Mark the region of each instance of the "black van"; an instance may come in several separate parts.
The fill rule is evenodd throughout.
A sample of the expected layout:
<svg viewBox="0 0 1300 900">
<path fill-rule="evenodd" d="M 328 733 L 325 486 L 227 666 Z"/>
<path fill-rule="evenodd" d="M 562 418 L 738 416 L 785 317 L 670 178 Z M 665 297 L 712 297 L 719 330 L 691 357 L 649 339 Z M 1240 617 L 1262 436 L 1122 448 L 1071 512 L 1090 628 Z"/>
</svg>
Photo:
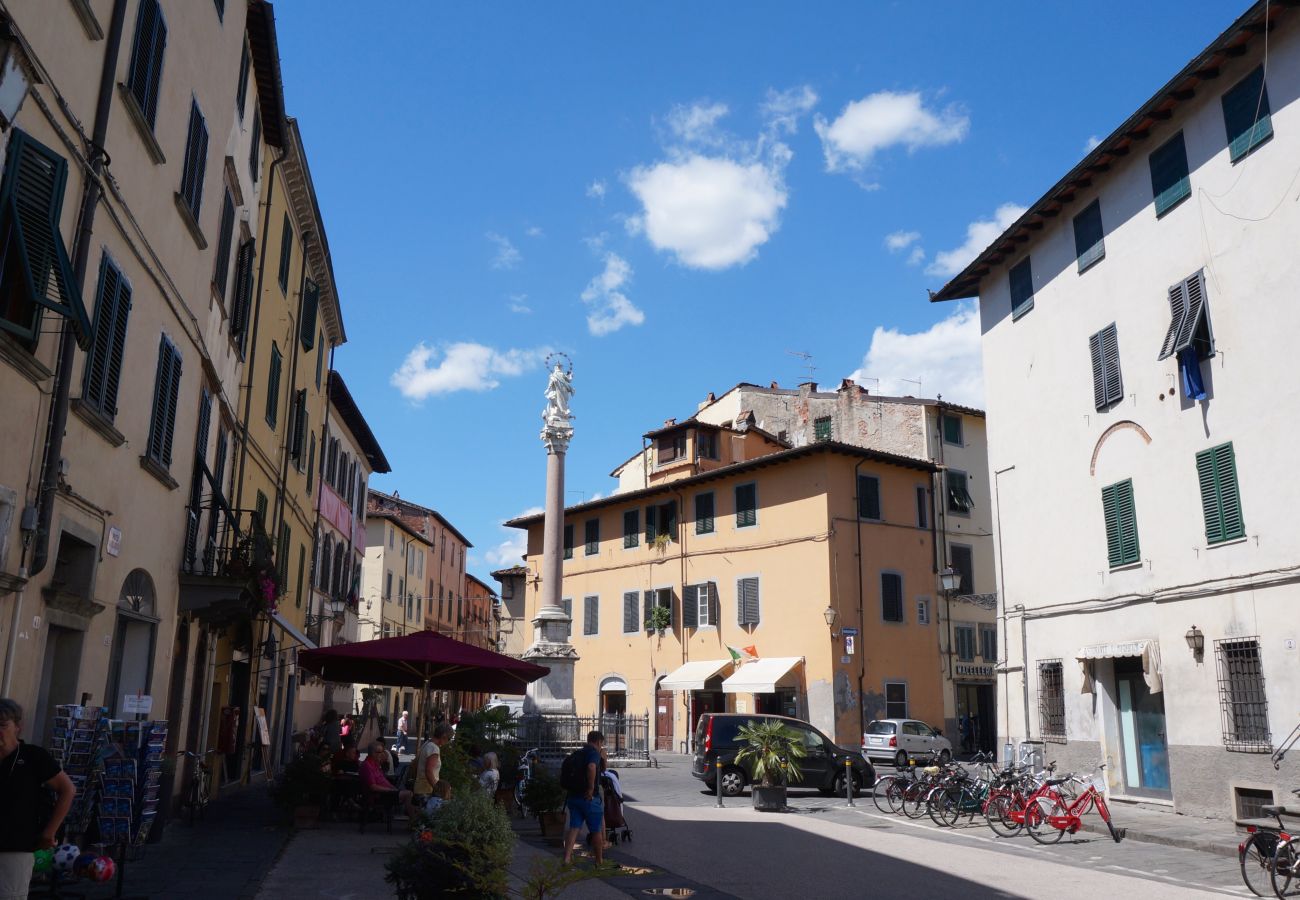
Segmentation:
<svg viewBox="0 0 1300 900">
<path fill-rule="evenodd" d="M 874 767 L 857 752 L 840 747 L 807 722 L 782 716 L 762 714 L 705 713 L 699 719 L 696 730 L 692 774 L 703 781 L 711 791 L 716 791 L 716 762 L 721 762 L 722 793 L 727 796 L 738 796 L 752 780 L 752 767 L 736 763 L 735 758 L 742 745 L 736 734 L 741 727 L 749 722 L 780 720 L 803 738 L 806 754 L 799 762 L 803 778 L 798 784 L 816 788 L 825 795 L 845 793 L 844 774 L 847 760 L 851 761 L 856 793 L 875 784 Z"/>
</svg>

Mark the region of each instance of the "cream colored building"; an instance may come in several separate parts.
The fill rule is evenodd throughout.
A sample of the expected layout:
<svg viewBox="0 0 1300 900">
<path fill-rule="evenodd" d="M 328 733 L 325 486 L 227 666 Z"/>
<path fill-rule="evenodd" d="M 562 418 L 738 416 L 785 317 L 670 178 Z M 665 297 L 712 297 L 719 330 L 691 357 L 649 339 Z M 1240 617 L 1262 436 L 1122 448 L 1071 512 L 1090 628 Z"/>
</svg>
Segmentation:
<svg viewBox="0 0 1300 900">
<path fill-rule="evenodd" d="M 939 720 L 943 711 L 941 663 L 935 636 L 932 533 L 916 516 L 916 491 L 927 487 L 935 467 L 926 461 L 828 441 L 791 449 L 750 428 L 724 428 L 695 422 L 670 425 L 654 434 L 647 486 L 566 509 L 563 601 L 572 615 L 572 642 L 579 655 L 574 671 L 577 713 L 649 714 L 657 750 L 688 749 L 694 724 L 703 711 L 768 711 L 803 717 L 847 746 L 859 746 L 864 722 L 891 715 Z M 536 616 L 540 594 L 541 515 L 506 523 L 528 530 L 525 618 Z M 760 659 L 735 667 L 727 648 L 753 647 Z M 662 633 L 655 627 L 655 616 L 665 616 Z"/>
</svg>

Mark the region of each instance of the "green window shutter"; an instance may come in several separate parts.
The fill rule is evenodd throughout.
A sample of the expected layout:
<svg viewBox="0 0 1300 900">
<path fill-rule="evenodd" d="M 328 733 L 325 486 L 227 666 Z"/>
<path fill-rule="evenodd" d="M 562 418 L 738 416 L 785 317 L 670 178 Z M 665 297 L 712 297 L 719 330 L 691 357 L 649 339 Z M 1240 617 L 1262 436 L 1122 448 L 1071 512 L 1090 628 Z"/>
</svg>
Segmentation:
<svg viewBox="0 0 1300 900">
<path fill-rule="evenodd" d="M 286 213 L 283 219 L 278 276 L 278 280 L 282 291 L 287 293 L 288 290 L 292 256 L 293 234 L 292 225 L 288 214 Z"/>
<path fill-rule="evenodd" d="M 82 400 L 98 409 L 111 419 L 116 415 L 116 402 L 125 347 L 127 321 L 131 305 L 131 288 L 106 252 L 102 257 L 96 303 L 93 341 L 87 357 L 82 396 Z"/>
<path fill-rule="evenodd" d="M 232 337 L 242 337 L 246 332 L 251 305 L 253 289 L 253 273 L 255 253 L 255 241 L 251 238 L 241 243 L 236 259 L 234 293 L 231 308 L 229 330 Z"/>
<path fill-rule="evenodd" d="M 756 486 L 752 484 L 746 484 L 735 487 L 736 517 L 736 527 L 748 527 L 756 524 Z"/>
<path fill-rule="evenodd" d="M 647 547 L 653 544 L 658 534 L 656 507 L 652 505 L 645 508 L 645 535 Z"/>
<path fill-rule="evenodd" d="M 1127 480 L 1120 485 L 1119 495 L 1121 518 L 1121 545 L 1125 564 L 1137 562 L 1141 559 L 1135 508 L 1133 484 L 1131 480 Z"/>
<path fill-rule="evenodd" d="M 1263 68 L 1259 66 L 1222 96 L 1222 104 L 1231 162 L 1235 163 L 1272 135 L 1271 116 Z"/>
<path fill-rule="evenodd" d="M 228 188 L 224 193 L 218 235 L 213 282 L 223 306 L 225 305 L 233 237 L 234 219 L 235 211 L 233 199 Z"/>
<path fill-rule="evenodd" d="M 902 598 L 902 579 L 900 575 L 886 572 L 881 574 L 882 617 L 885 621 L 894 622 L 902 622 L 904 618 Z"/>
<path fill-rule="evenodd" d="M 300 322 L 300 340 L 304 351 L 311 351 L 314 347 L 317 330 L 316 325 L 318 313 L 319 295 L 318 285 L 314 281 L 307 279 L 303 294 Z"/>
<path fill-rule="evenodd" d="M 599 554 L 599 546 L 600 540 L 598 519 L 592 519 L 586 521 L 584 525 L 584 554 L 590 556 Z"/>
<path fill-rule="evenodd" d="M 1073 219 L 1077 264 L 1077 271 L 1080 273 L 1105 256 L 1103 229 L 1099 200 L 1095 200 Z"/>
<path fill-rule="evenodd" d="M 623 633 L 632 633 L 637 631 L 637 618 L 639 594 L 636 590 L 629 592 L 625 592 L 623 596 Z"/>
<path fill-rule="evenodd" d="M 699 585 L 685 585 L 682 598 L 683 608 L 683 627 L 694 629 L 698 627 L 698 605 Z"/>
<path fill-rule="evenodd" d="M 1101 410 L 1122 399 L 1123 389 L 1118 349 L 1116 325 L 1113 323 L 1089 338 L 1089 347 L 1093 373 L 1094 404 L 1096 409 Z"/>
<path fill-rule="evenodd" d="M 298 556 L 297 575 L 295 591 L 295 603 L 297 607 L 301 607 L 304 577 L 306 562 L 305 546 L 300 544 L 300 551 Z"/>
<path fill-rule="evenodd" d="M 295 393 L 293 416 L 293 432 L 290 447 L 291 459 L 301 460 L 306 437 L 307 417 L 307 389 L 301 389 Z"/>
<path fill-rule="evenodd" d="M 255 185 L 260 177 L 260 158 L 261 126 L 260 111 L 255 105 L 250 142 L 250 157 L 249 161 L 251 180 Z"/>
<path fill-rule="evenodd" d="M 1207 449 L 1196 454 L 1196 465 L 1204 518 L 1207 544 L 1214 544 L 1224 541 L 1224 531 L 1222 517 L 1222 507 L 1215 467 L 1214 449 Z"/>
<path fill-rule="evenodd" d="M 1102 495 L 1109 564 L 1112 568 L 1140 561 L 1140 551 L 1132 480 L 1128 480 L 1103 488 Z"/>
<path fill-rule="evenodd" d="M 318 390 L 322 385 L 322 369 L 325 352 L 325 345 L 323 332 L 318 332 L 318 339 L 319 345 L 323 351 L 317 355 L 315 374 L 315 384 Z"/>
<path fill-rule="evenodd" d="M 879 479 L 874 476 L 864 475 L 858 475 L 858 518 L 877 520 L 881 519 L 880 490 Z"/>
<path fill-rule="evenodd" d="M 639 545 L 640 537 L 640 518 L 639 509 L 633 509 L 623 512 L 624 548 L 634 548 Z"/>
<path fill-rule="evenodd" d="M 1245 533 L 1235 462 L 1235 453 L 1233 444 L 1229 443 L 1199 452 L 1196 457 L 1198 480 L 1201 493 L 1207 543 L 1212 544 L 1243 537 Z"/>
<path fill-rule="evenodd" d="M 146 452 L 149 457 L 165 468 L 171 464 L 175 417 L 181 373 L 181 359 L 178 351 L 165 336 L 161 338 L 149 435 Z"/>
<path fill-rule="evenodd" d="M 201 393 L 201 397 L 195 446 L 195 455 L 201 466 L 204 464 L 209 437 L 212 414 L 212 400 L 209 392 L 205 387 Z"/>
<path fill-rule="evenodd" d="M 677 513 L 676 500 L 659 505 L 659 527 L 660 533 L 667 535 L 670 540 L 677 540 Z"/>
<path fill-rule="evenodd" d="M 707 593 L 707 602 L 709 613 L 709 621 L 711 625 L 720 626 L 720 600 L 718 594 L 716 582 L 708 582 L 704 587 Z"/>
<path fill-rule="evenodd" d="M 1017 319 L 1033 309 L 1034 301 L 1034 291 L 1030 258 L 1028 256 L 1009 270 L 1009 287 L 1013 320 Z"/>
<path fill-rule="evenodd" d="M 1189 172 L 1183 133 L 1181 131 L 1149 155 L 1149 164 L 1155 209 L 1158 219 L 1191 194 Z"/>
<path fill-rule="evenodd" d="M 942 417 L 943 431 L 943 439 L 945 443 L 956 445 L 963 445 L 962 419 L 958 416 L 944 414 Z"/>
<path fill-rule="evenodd" d="M 1108 565 L 1113 568 L 1121 564 L 1122 554 L 1120 543 L 1120 528 L 1118 503 L 1115 490 L 1116 486 L 1112 485 L 1102 489 L 1103 515 L 1104 519 L 1108 553 Z"/>
<path fill-rule="evenodd" d="M 192 101 L 189 121 L 187 143 L 184 157 L 180 193 L 183 200 L 197 223 L 200 213 L 208 147 L 208 133 L 205 121 L 196 102 Z"/>
<path fill-rule="evenodd" d="M 154 127 L 156 119 L 162 63 L 167 34 L 167 27 L 157 0 L 142 0 L 139 7 L 132 51 L 127 77 L 127 87 L 139 106 L 150 128 Z"/>
<path fill-rule="evenodd" d="M 643 596 L 644 603 L 643 622 L 644 629 L 648 631 L 651 627 L 651 616 L 653 608 L 655 604 L 655 591 L 651 590 L 646 590 Z"/>
<path fill-rule="evenodd" d="M 278 417 L 278 393 L 279 389 L 282 363 L 282 357 L 277 345 L 273 343 L 268 376 L 265 416 L 267 422 L 272 429 L 276 428 Z"/>
<path fill-rule="evenodd" d="M 315 461 L 315 440 L 309 440 L 308 453 L 308 460 L 306 472 L 307 479 L 306 482 L 306 491 L 309 496 L 312 494 L 314 477 Z"/>
<path fill-rule="evenodd" d="M 708 534 L 714 532 L 714 496 L 712 492 L 695 495 L 695 534 Z"/>
<path fill-rule="evenodd" d="M 574 528 L 572 524 L 565 524 L 563 534 L 563 558 L 567 560 L 573 558 L 574 534 Z"/>
<path fill-rule="evenodd" d="M 758 625 L 760 620 L 759 589 L 759 579 L 755 577 L 737 579 L 736 586 L 738 624 L 742 626 Z"/>
<path fill-rule="evenodd" d="M 819 417 L 814 419 L 814 431 L 815 440 L 819 442 L 824 441 L 830 441 L 832 438 L 832 421 L 831 417 Z"/>
<path fill-rule="evenodd" d="M 237 108 L 238 118 L 242 122 L 245 110 L 248 82 L 251 60 L 248 44 L 244 40 L 242 48 L 237 88 Z"/>
</svg>

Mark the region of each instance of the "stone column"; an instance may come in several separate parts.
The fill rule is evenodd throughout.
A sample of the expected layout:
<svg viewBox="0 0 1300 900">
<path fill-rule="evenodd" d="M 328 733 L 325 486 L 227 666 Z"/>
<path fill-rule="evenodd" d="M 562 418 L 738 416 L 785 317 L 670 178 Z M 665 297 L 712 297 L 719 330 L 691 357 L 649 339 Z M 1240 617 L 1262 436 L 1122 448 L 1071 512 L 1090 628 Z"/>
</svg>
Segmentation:
<svg viewBox="0 0 1300 900">
<path fill-rule="evenodd" d="M 552 449 L 548 448 L 543 532 L 543 556 L 541 572 L 541 589 L 540 606 L 560 608 L 562 596 L 563 561 L 562 554 L 564 515 L 565 450 L 558 447 Z M 567 439 L 562 445 L 567 449 Z"/>
</svg>

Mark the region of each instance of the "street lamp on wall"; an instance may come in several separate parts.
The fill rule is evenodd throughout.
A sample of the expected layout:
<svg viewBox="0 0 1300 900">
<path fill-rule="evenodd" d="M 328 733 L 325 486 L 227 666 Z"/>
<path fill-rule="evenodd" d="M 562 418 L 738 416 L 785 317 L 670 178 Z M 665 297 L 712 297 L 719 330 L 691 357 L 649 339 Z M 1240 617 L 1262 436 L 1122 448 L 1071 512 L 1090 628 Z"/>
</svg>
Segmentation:
<svg viewBox="0 0 1300 900">
<path fill-rule="evenodd" d="M 1202 661 L 1204 649 L 1204 634 L 1194 623 L 1189 630 L 1185 633 L 1185 638 L 1190 650 L 1192 651 L 1194 658 L 1198 663 Z"/>
<path fill-rule="evenodd" d="M 946 594 L 951 594 L 955 592 L 959 589 L 961 582 L 961 574 L 950 566 L 944 569 L 940 574 L 942 588 Z"/>
<path fill-rule="evenodd" d="M 830 627 L 832 637 L 837 637 L 839 633 L 834 630 L 834 626 L 838 616 L 838 613 L 836 609 L 828 605 L 823 612 L 823 617 L 829 629 Z"/>
</svg>

